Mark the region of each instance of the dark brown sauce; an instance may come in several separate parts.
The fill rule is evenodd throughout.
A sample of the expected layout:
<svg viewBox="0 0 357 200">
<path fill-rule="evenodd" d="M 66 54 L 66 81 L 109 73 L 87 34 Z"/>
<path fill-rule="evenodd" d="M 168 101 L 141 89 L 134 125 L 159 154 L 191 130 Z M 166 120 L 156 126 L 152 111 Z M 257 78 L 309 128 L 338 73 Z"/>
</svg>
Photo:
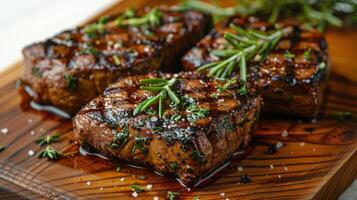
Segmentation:
<svg viewBox="0 0 357 200">
<path fill-rule="evenodd" d="M 148 167 L 144 166 L 140 164 L 129 162 L 124 162 L 116 160 L 112 160 L 109 158 L 103 155 L 92 149 L 89 149 L 82 146 L 79 146 L 78 151 L 80 155 L 80 156 L 85 157 L 89 159 L 96 157 L 100 159 L 114 163 L 120 164 L 122 168 L 120 169 L 123 170 L 128 169 L 133 172 L 133 175 L 143 173 L 144 170 L 146 174 L 149 173 L 155 175 L 159 178 L 165 177 L 165 175 L 159 172 Z M 234 152 L 232 160 L 230 159 L 229 159 L 224 163 L 211 172 L 199 178 L 192 186 L 195 187 L 201 187 L 205 185 L 206 185 L 214 180 L 214 176 L 222 171 L 234 161 L 239 161 L 246 156 L 247 152 L 243 151 L 239 151 L 235 153 Z M 189 190 L 190 190 L 189 186 L 184 184 L 180 179 L 176 178 L 176 180 L 180 185 Z M 171 178 L 170 176 L 166 178 Z"/>
<path fill-rule="evenodd" d="M 50 113 L 65 119 L 71 119 L 71 115 L 68 113 L 52 105 L 46 105 L 40 104 L 38 103 L 33 100 L 35 98 L 36 94 L 32 89 L 31 87 L 27 85 L 23 85 L 21 90 L 24 91 L 25 95 L 28 95 L 29 99 L 30 99 L 29 102 L 27 102 L 29 106 L 33 109 L 38 111 Z"/>
</svg>

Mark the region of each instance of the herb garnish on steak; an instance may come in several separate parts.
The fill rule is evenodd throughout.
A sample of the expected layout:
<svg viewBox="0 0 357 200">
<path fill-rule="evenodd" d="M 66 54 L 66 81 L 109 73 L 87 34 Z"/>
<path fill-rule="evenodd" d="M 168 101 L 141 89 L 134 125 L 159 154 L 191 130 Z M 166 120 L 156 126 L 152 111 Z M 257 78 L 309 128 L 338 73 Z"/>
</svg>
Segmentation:
<svg viewBox="0 0 357 200">
<path fill-rule="evenodd" d="M 170 74 L 153 74 L 137 76 L 130 76 L 118 81 L 107 88 L 102 95 L 96 98 L 86 105 L 73 119 L 75 137 L 82 143 L 87 143 L 105 155 L 149 166 L 162 173 L 174 175 L 184 183 L 189 185 L 194 183 L 197 179 L 221 165 L 240 148 L 244 148 L 249 142 L 254 131 L 259 112 L 261 100 L 252 86 L 244 95 L 240 94 L 241 83 L 236 81 L 226 85 L 226 82 L 220 81 L 195 72 L 187 72 L 174 75 Z M 157 97 L 163 90 L 166 94 L 165 98 Z M 166 89 L 169 88 L 174 95 L 170 97 Z M 139 106 L 141 112 L 134 112 Z M 218 94 L 217 88 L 222 88 Z M 149 99 L 152 103 L 146 104 Z M 212 97 L 213 92 L 217 94 Z"/>
</svg>

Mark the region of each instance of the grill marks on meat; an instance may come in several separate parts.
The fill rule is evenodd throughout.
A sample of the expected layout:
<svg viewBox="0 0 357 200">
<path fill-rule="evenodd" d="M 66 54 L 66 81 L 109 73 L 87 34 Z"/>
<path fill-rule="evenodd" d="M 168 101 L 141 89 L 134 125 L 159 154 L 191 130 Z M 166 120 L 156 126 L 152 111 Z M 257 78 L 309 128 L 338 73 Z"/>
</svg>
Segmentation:
<svg viewBox="0 0 357 200">
<path fill-rule="evenodd" d="M 178 74 L 178 80 L 173 87 L 184 103 L 190 105 L 194 103 L 201 109 L 209 109 L 208 115 L 190 123 L 188 119 L 189 112 L 184 107 L 176 108 L 170 106 L 170 100 L 166 99 L 164 103 L 164 117 L 159 119 L 157 115 L 143 113 L 136 116 L 132 114 L 137 104 L 143 101 L 149 96 L 156 95 L 152 92 L 140 89 L 139 79 L 151 77 L 173 78 L 171 74 L 150 74 L 146 76 L 131 76 L 120 80 L 106 89 L 101 97 L 96 98 L 86 105 L 73 119 L 75 136 L 79 141 L 87 143 L 105 155 L 149 166 L 162 173 L 174 175 L 187 185 L 191 185 L 201 176 L 215 169 L 236 152 L 239 147 L 243 148 L 249 143 L 251 135 L 254 131 L 260 108 L 261 99 L 252 90 L 246 97 L 238 94 L 236 85 L 219 94 L 218 99 L 212 99 L 211 94 L 215 93 L 217 86 L 224 84 L 193 72 L 187 72 Z M 170 119 L 173 114 L 178 114 L 182 117 L 178 121 Z"/>
<path fill-rule="evenodd" d="M 23 51 L 25 66 L 23 80 L 32 87 L 37 94 L 37 101 L 44 103 L 49 103 L 71 113 L 75 113 L 85 104 L 102 92 L 108 84 L 113 82 L 119 77 L 138 74 L 144 74 L 160 68 L 165 71 L 177 70 L 176 66 L 181 55 L 195 44 L 198 40 L 202 38 L 210 28 L 212 23 L 211 17 L 195 11 L 178 12 L 162 7 L 163 16 L 160 25 L 153 28 L 141 26 L 137 27 L 132 26 L 119 28 L 111 23 L 105 25 L 104 32 L 93 37 L 86 33 L 84 26 L 71 30 L 65 31 L 45 41 L 27 46 Z M 110 21 L 116 18 L 112 17 Z M 140 13 L 145 11 L 138 11 Z"/>
<path fill-rule="evenodd" d="M 268 56 L 266 60 L 261 63 L 250 63 L 249 75 L 249 79 L 262 89 L 262 95 L 264 102 L 263 111 L 271 113 L 294 115 L 306 117 L 314 117 L 317 113 L 322 100 L 323 93 L 329 71 L 329 61 L 326 41 L 321 33 L 312 31 L 304 31 L 300 27 L 291 25 L 283 25 L 289 30 L 283 37 L 274 50 Z M 194 70 L 203 65 L 217 60 L 219 58 L 209 55 L 210 50 L 223 48 L 224 39 L 223 35 L 225 31 L 231 31 L 227 23 L 201 40 L 198 44 L 185 55 L 182 60 L 183 66 L 185 70 Z M 246 18 L 236 17 L 228 20 L 238 26 L 250 29 L 254 28 L 263 31 L 267 31 L 274 30 L 273 25 L 266 22 L 259 21 L 259 19 L 252 17 Z M 288 51 L 293 54 L 295 58 L 287 58 L 284 54 Z M 325 67 L 321 68 L 323 62 Z"/>
</svg>

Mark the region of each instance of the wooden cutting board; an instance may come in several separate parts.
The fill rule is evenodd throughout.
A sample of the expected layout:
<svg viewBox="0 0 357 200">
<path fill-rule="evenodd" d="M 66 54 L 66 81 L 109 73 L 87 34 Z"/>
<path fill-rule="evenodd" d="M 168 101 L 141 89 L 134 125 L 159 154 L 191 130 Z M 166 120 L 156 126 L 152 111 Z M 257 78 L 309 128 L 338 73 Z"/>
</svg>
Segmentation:
<svg viewBox="0 0 357 200">
<path fill-rule="evenodd" d="M 52 115 L 32 109 L 29 104 L 29 98 L 16 88 L 16 82 L 22 73 L 22 63 L 19 62 L 0 75 L 0 128 L 8 128 L 7 134 L 0 133 L 0 145 L 5 145 L 6 149 L 0 153 L 0 198 L 7 198 L 6 194 L 9 190 L 20 196 L 37 199 L 41 196 L 49 198 L 66 199 L 117 199 L 132 198 L 132 191 L 129 186 L 135 183 L 144 188 L 152 186 L 151 189 L 138 194 L 138 199 L 152 199 L 157 196 L 161 199 L 166 198 L 168 191 L 179 192 L 181 199 L 192 199 L 196 196 L 201 199 L 336 199 L 339 195 L 357 176 L 357 122 L 356 118 L 348 120 L 342 122 L 328 115 L 321 115 L 315 120 L 309 121 L 290 118 L 276 118 L 263 116 L 251 148 L 242 155 L 233 158 L 229 165 L 210 179 L 206 185 L 195 188 L 185 189 L 173 179 L 160 176 L 146 169 L 136 169 L 118 161 L 109 161 L 93 156 L 83 156 L 78 153 L 78 146 L 72 141 L 73 135 L 71 122 Z M 332 71 L 325 96 L 325 101 L 321 113 L 332 113 L 338 111 L 348 111 L 357 114 L 357 32 L 350 30 L 329 30 L 326 35 L 329 44 L 332 61 Z M 34 141 L 40 136 L 57 132 L 61 134 L 61 141 L 53 146 L 65 154 L 64 158 L 54 162 L 37 158 L 41 149 Z M 118 3 L 101 14 L 103 15 L 119 12 L 131 6 L 136 7 L 159 4 L 158 0 L 127 0 Z M 277 153 L 271 155 L 267 153 L 267 145 L 280 142 L 284 145 Z M 240 177 L 247 173 L 253 180 L 247 184 L 240 183 Z M 283 138 L 282 133 L 287 131 L 288 135 Z M 122 167 L 120 171 L 116 170 L 118 166 Z M 36 154 L 31 156 L 31 150 Z"/>
</svg>

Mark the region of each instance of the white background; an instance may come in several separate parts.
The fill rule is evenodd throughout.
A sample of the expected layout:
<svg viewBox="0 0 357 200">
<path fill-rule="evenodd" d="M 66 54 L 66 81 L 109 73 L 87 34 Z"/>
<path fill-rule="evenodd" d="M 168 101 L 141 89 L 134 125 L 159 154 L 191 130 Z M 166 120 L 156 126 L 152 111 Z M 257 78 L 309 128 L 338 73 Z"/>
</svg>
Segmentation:
<svg viewBox="0 0 357 200">
<path fill-rule="evenodd" d="M 36 41 L 39 41 L 51 36 L 56 33 L 68 28 L 74 27 L 118 0 L 0 0 L 0 72 L 4 70 L 7 67 L 21 58 L 21 50 L 24 46 Z"/>
</svg>

